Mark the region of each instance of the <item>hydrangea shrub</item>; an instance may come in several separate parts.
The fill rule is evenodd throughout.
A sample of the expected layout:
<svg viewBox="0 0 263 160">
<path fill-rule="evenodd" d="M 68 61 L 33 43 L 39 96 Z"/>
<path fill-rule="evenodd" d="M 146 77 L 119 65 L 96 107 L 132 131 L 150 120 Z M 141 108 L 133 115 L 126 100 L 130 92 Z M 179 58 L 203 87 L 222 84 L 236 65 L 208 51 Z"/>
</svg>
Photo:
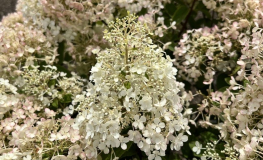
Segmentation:
<svg viewBox="0 0 263 160">
<path fill-rule="evenodd" d="M 19 0 L 16 7 L 17 12 L 5 16 L 0 23 L 0 160 L 118 160 L 143 159 L 156 160 L 167 159 L 183 160 L 187 159 L 216 160 L 246 160 L 263 159 L 262 144 L 263 139 L 262 102 L 263 95 L 262 60 L 262 17 L 263 13 L 262 0 L 155 0 L 151 1 L 127 0 L 64 0 Z"/>
</svg>

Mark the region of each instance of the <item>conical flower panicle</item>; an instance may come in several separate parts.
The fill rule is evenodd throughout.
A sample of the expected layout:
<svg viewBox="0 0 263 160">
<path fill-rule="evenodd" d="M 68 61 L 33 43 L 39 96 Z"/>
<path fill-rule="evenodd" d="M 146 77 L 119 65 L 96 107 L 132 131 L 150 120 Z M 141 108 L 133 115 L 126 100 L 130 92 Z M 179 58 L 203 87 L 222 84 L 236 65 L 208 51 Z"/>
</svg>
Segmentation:
<svg viewBox="0 0 263 160">
<path fill-rule="evenodd" d="M 77 96 L 73 103 L 79 104 L 78 108 L 81 112 L 76 122 L 86 135 L 86 142 L 96 150 L 100 150 L 107 154 L 110 148 L 121 147 L 123 150 L 127 148 L 126 142 L 132 141 L 138 145 L 138 147 L 148 155 L 149 159 L 157 159 L 164 155 L 169 141 L 172 149 L 179 150 L 183 143 L 187 141 L 187 136 L 183 134 L 185 130 L 189 133 L 188 121 L 182 114 L 184 100 L 179 93 L 183 88 L 183 84 L 176 81 L 175 76 L 177 71 L 173 66 L 171 60 L 168 55 L 166 60 L 163 56 L 164 53 L 162 49 L 152 43 L 152 40 L 147 36 L 151 33 L 146 25 L 136 22 L 137 17 L 130 15 L 122 19 L 117 19 L 116 23 L 110 23 L 110 31 L 105 31 L 105 39 L 111 43 L 111 48 L 103 51 L 93 50 L 98 56 L 96 65 L 92 68 L 90 80 L 96 84 L 92 85 L 90 82 L 89 89 L 84 94 Z M 125 136 L 121 134 L 123 130 L 130 128 Z"/>
</svg>

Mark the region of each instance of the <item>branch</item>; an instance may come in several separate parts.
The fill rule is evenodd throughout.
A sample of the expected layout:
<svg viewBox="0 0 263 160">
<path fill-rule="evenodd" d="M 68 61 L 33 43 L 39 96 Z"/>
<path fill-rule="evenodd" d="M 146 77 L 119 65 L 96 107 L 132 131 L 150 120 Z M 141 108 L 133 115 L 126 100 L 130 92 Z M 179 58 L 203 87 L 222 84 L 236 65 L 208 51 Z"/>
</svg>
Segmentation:
<svg viewBox="0 0 263 160">
<path fill-rule="evenodd" d="M 192 4 L 190 8 L 190 10 L 187 16 L 183 25 L 182 24 L 182 28 L 179 34 L 179 36 L 180 38 L 182 34 L 186 28 L 186 26 L 190 17 L 191 14 L 193 10 L 195 4 L 197 0 L 193 0 Z"/>
</svg>

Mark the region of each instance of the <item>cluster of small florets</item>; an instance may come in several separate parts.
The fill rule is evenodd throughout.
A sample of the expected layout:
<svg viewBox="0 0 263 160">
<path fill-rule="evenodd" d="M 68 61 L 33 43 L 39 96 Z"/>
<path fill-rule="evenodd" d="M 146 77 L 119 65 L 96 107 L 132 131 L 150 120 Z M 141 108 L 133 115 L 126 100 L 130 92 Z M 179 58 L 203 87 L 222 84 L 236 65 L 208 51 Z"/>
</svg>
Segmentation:
<svg viewBox="0 0 263 160">
<path fill-rule="evenodd" d="M 93 158 L 97 157 L 97 152 L 102 151 L 106 154 L 113 151 L 111 148 L 116 148 L 120 147 L 125 150 L 129 141 L 136 143 L 141 150 L 145 152 L 149 159 L 160 159 L 165 153 L 169 142 L 171 149 L 178 151 L 188 139 L 185 131 L 189 133 L 188 119 L 184 117 L 183 112 L 184 96 L 186 96 L 182 89 L 184 85 L 176 81 L 174 76 L 177 71 L 172 65 L 172 61 L 167 55 L 167 59 L 164 58 L 162 49 L 152 44 L 152 40 L 147 36 L 151 34 L 145 24 L 139 22 L 135 22 L 136 16 L 130 15 L 122 19 L 117 19 L 116 23 L 110 23 L 110 31 L 106 30 L 104 38 L 109 41 L 111 48 L 103 51 L 93 50 L 93 53 L 97 54 L 97 64 L 92 68 L 90 80 L 95 84 L 90 83 L 87 90 L 73 100 L 73 104 L 77 105 L 76 109 L 80 112 L 76 120 L 76 127 L 79 128 L 84 135 L 87 145 L 93 148 Z M 124 134 L 122 130 L 127 130 Z"/>
<path fill-rule="evenodd" d="M 72 62 L 69 63 L 65 62 L 69 69 L 83 75 L 86 70 L 81 69 L 87 67 L 88 73 L 91 67 L 95 62 L 94 57 L 91 53 L 91 50 L 95 48 L 102 48 L 105 46 L 105 42 L 102 38 L 102 32 L 105 27 L 105 24 L 101 22 L 107 23 L 114 18 L 112 14 L 113 9 L 109 2 L 105 2 L 97 4 L 93 4 L 93 3 L 89 1 L 77 2 L 79 1 L 69 0 L 66 1 L 62 0 L 52 0 L 48 1 L 44 0 L 19 0 L 17 6 L 17 11 L 22 12 L 24 17 L 28 24 L 40 29 L 43 30 L 48 40 L 52 43 L 56 44 L 63 41 L 65 47 L 72 59 Z"/>
<path fill-rule="evenodd" d="M 92 2 L 88 0 L 87 1 L 65 0 L 49 0 L 51 1 L 43 0 L 25 0 L 18 1 L 17 10 L 22 12 L 27 19 L 37 25 L 37 27 L 44 29 L 47 33 L 49 35 L 54 37 L 53 41 L 56 39 L 60 41 L 65 40 L 70 41 L 75 39 L 75 37 L 82 36 L 85 34 L 86 40 L 100 41 L 105 42 L 101 39 L 103 35 L 100 28 L 105 28 L 105 24 L 109 23 L 110 21 L 114 19 L 113 14 L 118 7 L 122 7 L 129 11 L 135 13 L 140 12 L 142 8 L 146 8 L 149 14 L 151 12 L 153 17 L 154 12 L 158 11 L 164 7 L 163 4 L 169 2 L 169 0 L 139 1 L 123 1 L 117 0 L 113 1 L 103 0 Z"/>
<path fill-rule="evenodd" d="M 33 64 L 37 60 L 41 60 L 47 63 L 52 64 L 57 54 L 56 51 L 56 47 L 52 46 L 47 40 L 42 31 L 25 25 L 23 23 L 24 18 L 23 18 L 21 13 L 13 13 L 3 18 L 2 22 L 0 24 L 0 76 L 4 76 L 7 74 L 18 74 L 22 66 L 27 66 Z"/>
<path fill-rule="evenodd" d="M 146 18 L 140 18 L 141 21 L 147 21 L 150 19 L 154 21 L 154 15 L 162 9 L 164 8 L 164 4 L 170 2 L 170 0 L 156 0 L 152 1 L 148 0 L 140 1 L 128 1 L 116 0 L 112 1 L 106 0 L 93 1 L 87 0 L 83 1 L 69 0 L 21 0 L 18 1 L 17 10 L 22 12 L 27 22 L 44 31 L 46 36 L 51 43 L 66 41 L 66 47 L 68 52 L 72 58 L 74 62 L 65 62 L 65 63 L 71 71 L 77 72 L 81 75 L 84 75 L 88 69 L 89 72 L 91 68 L 96 62 L 95 57 L 92 53 L 92 49 L 104 49 L 107 45 L 106 41 L 103 38 L 103 30 L 107 28 L 107 24 L 114 19 L 114 14 L 123 14 L 123 10 L 127 10 L 133 13 L 139 13 L 144 7 L 147 11 Z M 164 17 L 159 17 L 156 25 L 151 22 L 150 24 L 156 28 L 155 35 L 162 37 L 165 31 L 170 28 L 175 28 L 175 22 L 168 28 L 164 23 Z M 88 68 L 85 70 L 82 68 Z"/>
<path fill-rule="evenodd" d="M 55 31 L 54 29 L 57 28 L 57 34 L 54 33 L 53 35 L 57 35 L 61 29 L 67 31 L 79 32 L 82 33 L 89 34 L 94 31 L 92 31 L 92 27 L 98 22 L 103 21 L 107 23 L 113 19 L 113 14 L 118 6 L 125 9 L 133 13 L 141 12 L 142 8 L 146 8 L 148 13 L 159 10 L 164 8 L 163 4 L 169 2 L 169 0 L 157 0 L 151 1 L 147 0 L 143 1 L 128 1 L 116 0 L 112 1 L 106 0 L 101 0 L 94 2 L 87 0 L 82 1 L 70 0 L 49 0 L 51 1 L 43 0 L 25 0 L 27 1 L 20 0 L 18 3 L 18 10 L 23 12 L 27 18 L 34 20 L 32 21 L 46 30 L 48 27 Z"/>
<path fill-rule="evenodd" d="M 72 159 L 76 159 L 79 157 L 85 160 L 87 153 L 81 148 L 77 150 L 75 148 L 80 145 L 79 141 L 81 137 L 78 129 L 72 128 L 75 122 L 68 113 L 70 113 L 71 106 L 67 105 L 71 103 L 73 97 L 82 92 L 84 80 L 73 73 L 70 78 L 66 77 L 66 74 L 62 72 L 56 72 L 56 67 L 52 66 L 46 66 L 45 70 L 39 71 L 37 66 L 30 66 L 24 68 L 21 75 L 16 80 L 14 83 L 16 86 L 11 85 L 8 80 L 0 78 L 0 128 L 1 134 L 0 138 L 1 154 L 0 159 L 6 160 L 11 159 L 35 160 L 40 159 L 51 158 L 55 160 L 63 158 Z M 63 156 L 68 152 L 67 156 Z"/>
<path fill-rule="evenodd" d="M 210 9 L 215 8 L 210 4 L 214 4 L 217 6 L 215 9 L 219 15 L 219 16 L 223 21 L 220 25 L 222 32 L 222 37 L 227 38 L 232 42 L 229 43 L 238 55 L 239 58 L 235 59 L 238 65 L 242 67 L 238 69 L 238 75 L 235 80 L 243 80 L 246 75 L 246 69 L 252 70 L 251 66 L 254 64 L 261 63 L 262 53 L 261 54 L 262 46 L 262 28 L 263 24 L 262 19 L 262 15 L 263 5 L 262 0 L 258 0 L 256 1 L 252 0 L 238 1 L 240 0 L 226 1 L 216 1 L 212 2 L 209 0 L 203 0 L 204 4 Z M 232 9 L 228 9 L 229 6 Z"/>
<path fill-rule="evenodd" d="M 200 147 L 200 145 L 197 145 L 200 142 L 196 142 L 196 145 L 193 149 L 198 155 L 202 149 L 203 150 L 205 151 L 202 153 L 201 160 L 238 160 L 239 155 L 235 149 L 228 144 L 228 143 L 224 145 L 224 149 L 219 152 L 218 151 L 217 152 L 218 148 L 216 148 L 218 144 L 218 141 L 214 141 L 212 142 L 208 142 L 205 147 L 205 148 Z M 224 154 L 223 159 L 220 155 Z"/>
<path fill-rule="evenodd" d="M 174 64 L 180 69 L 179 74 L 180 77 L 192 83 L 196 82 L 200 76 L 204 76 L 203 84 L 210 84 L 214 81 L 213 77 L 219 72 L 224 73 L 229 73 L 233 71 L 237 65 L 236 62 L 239 56 L 237 53 L 240 52 L 241 47 L 239 46 L 244 46 L 245 40 L 249 40 L 251 37 L 251 35 L 244 34 L 240 34 L 235 32 L 236 28 L 235 24 L 228 26 L 232 28 L 222 28 L 222 26 L 215 26 L 211 28 L 206 27 L 198 29 L 190 30 L 185 33 L 179 43 L 179 46 L 175 48 L 174 54 L 177 59 Z"/>
<path fill-rule="evenodd" d="M 163 8 L 164 8 L 163 4 L 169 2 L 169 0 L 158 0 L 148 1 L 150 0 L 140 1 L 135 0 L 129 1 L 115 0 L 111 1 L 107 0 L 101 0 L 94 2 L 90 1 L 86 1 L 66 0 L 67 1 L 59 0 L 50 0 L 52 1 L 41 0 L 40 3 L 43 7 L 44 12 L 50 17 L 56 20 L 61 28 L 65 30 L 71 29 L 73 31 L 77 31 L 81 33 L 90 34 L 91 30 L 92 24 L 101 21 L 108 22 L 113 19 L 113 13 L 116 12 L 116 8 L 120 7 L 125 9 L 133 13 L 139 13 L 143 8 L 147 9 L 147 12 L 150 13 L 154 11 L 158 11 Z"/>
<path fill-rule="evenodd" d="M 168 3 L 171 1 L 169 0 L 147 0 L 143 1 L 137 0 L 115 0 L 118 5 L 119 6 L 126 9 L 126 10 L 131 12 L 132 13 L 136 13 L 140 12 L 143 8 L 147 9 L 148 13 L 152 12 L 153 11 L 159 11 L 164 8 L 164 4 Z"/>
<path fill-rule="evenodd" d="M 205 84 L 210 84 L 213 80 L 213 76 L 215 75 L 216 71 L 220 71 L 225 72 L 232 70 L 235 66 L 235 62 L 230 58 L 234 59 L 236 56 L 235 52 L 232 48 L 232 42 L 227 39 L 223 38 L 217 26 L 211 28 L 203 28 L 192 30 L 187 31 L 183 36 L 179 43 L 180 47 L 175 47 L 174 55 L 175 55 L 177 60 L 174 64 L 179 70 L 179 77 L 193 83 L 196 82 L 201 75 L 204 75 L 205 80 L 204 81 Z M 205 65 L 205 71 L 202 69 Z"/>
<path fill-rule="evenodd" d="M 81 138 L 77 129 L 72 128 L 74 121 L 69 115 L 63 116 L 57 119 L 58 113 L 38 103 L 38 101 L 32 97 L 26 97 L 20 94 L 19 101 L 15 104 L 13 104 L 13 108 L 4 114 L 4 118 L 1 120 L 0 125 L 1 136 L 0 137 L 1 142 L 0 143 L 1 148 L 0 150 L 1 154 L 0 159 L 6 160 L 19 159 L 28 160 L 33 160 L 49 158 L 52 154 L 52 159 L 56 159 L 57 155 L 62 155 L 75 143 Z M 75 158 L 78 156 L 69 153 L 68 157 Z"/>
<path fill-rule="evenodd" d="M 65 76 L 68 74 L 62 72 L 58 73 L 56 73 L 57 68 L 54 66 L 45 66 L 45 70 L 40 71 L 38 66 L 32 66 L 25 68 L 22 74 L 22 76 L 18 77 L 15 83 L 21 88 L 26 95 L 30 95 L 35 96 L 45 105 L 48 105 L 57 98 L 60 100 L 67 95 L 71 97 L 73 97 L 82 92 L 83 88 L 83 84 L 84 80 L 80 79 L 78 76 L 73 73 L 72 72 L 73 76 L 69 78 Z"/>
<path fill-rule="evenodd" d="M 262 130 L 263 126 L 262 121 L 262 97 L 263 82 L 262 75 L 263 64 L 262 61 L 262 14 L 258 14 L 262 11 L 262 0 L 256 1 L 249 0 L 241 1 L 237 0 L 229 1 L 215 1 L 203 0 L 204 4 L 209 8 L 217 12 L 223 22 L 210 29 L 204 28 L 197 30 L 193 30 L 189 31 L 180 42 L 180 46 L 176 48 L 175 56 L 180 57 L 175 63 L 181 71 L 178 72 L 181 77 L 191 82 L 196 82 L 200 76 L 204 77 L 203 84 L 210 84 L 214 82 L 214 78 L 217 74 L 224 73 L 229 76 L 226 81 L 230 85 L 222 91 L 213 91 L 210 87 L 208 95 L 200 106 L 199 111 L 207 112 L 205 120 L 199 123 L 204 127 L 212 127 L 219 130 L 223 141 L 227 143 L 231 149 L 232 154 L 228 152 L 224 151 L 226 155 L 232 156 L 232 158 L 244 160 L 249 159 L 261 159 L 263 154 L 262 151 Z M 216 116 L 218 119 L 217 123 L 210 121 L 212 116 Z M 209 149 L 209 145 L 206 152 L 202 154 L 209 158 Z M 223 158 L 220 154 L 216 156 L 221 159 Z M 221 152 L 215 152 L 213 156 Z M 217 90 L 220 88 L 213 88 Z"/>
<path fill-rule="evenodd" d="M 16 93 L 17 95 L 17 88 L 13 85 L 8 82 L 10 81 L 2 78 L 0 78 L 0 119 L 2 119 L 4 114 L 9 111 L 12 107 L 12 105 L 16 104 L 18 100 L 15 95 Z"/>
<path fill-rule="evenodd" d="M 22 13 L 25 20 L 25 24 L 27 24 L 33 26 L 38 29 L 43 30 L 49 41 L 55 43 L 58 41 L 61 41 L 65 39 L 69 39 L 70 40 L 74 38 L 74 34 L 73 31 L 69 30 L 65 31 L 65 33 L 61 34 L 61 28 L 54 19 L 52 19 L 48 17 L 43 8 L 43 6 L 39 0 L 18 0 L 16 8 L 17 11 Z"/>
<path fill-rule="evenodd" d="M 222 139 L 227 142 L 232 142 L 233 147 L 238 154 L 240 159 L 244 160 L 247 159 L 256 159 L 262 156 L 263 153 L 261 148 L 263 140 L 262 138 L 263 130 L 262 112 L 263 110 L 262 106 L 263 92 L 263 79 L 262 74 L 255 78 L 251 79 L 243 86 L 236 83 L 234 79 L 231 80 L 231 86 L 232 90 L 228 90 L 224 93 L 219 92 L 213 96 L 211 101 L 217 103 L 218 105 L 217 107 L 212 105 L 213 106 L 210 110 L 210 114 L 220 116 L 224 119 L 224 122 L 213 126 L 216 126 L 220 131 Z M 213 108 L 214 107 L 218 108 L 216 112 L 212 112 Z M 232 101 L 226 103 L 223 101 L 228 99 Z M 239 92 L 230 92 L 232 91 L 237 91 Z"/>
<path fill-rule="evenodd" d="M 213 76 L 219 72 L 223 72 L 227 73 L 238 70 L 236 62 L 237 61 L 245 59 L 249 62 L 255 55 L 257 58 L 261 51 L 261 41 L 262 29 L 259 28 L 262 26 L 261 16 L 260 12 L 262 7 L 262 1 L 250 1 L 252 0 L 240 1 L 236 0 L 232 1 L 217 1 L 219 2 L 213 1 L 203 0 L 203 2 L 208 8 L 218 12 L 219 16 L 223 22 L 212 28 L 203 28 L 196 30 L 189 30 L 183 37 L 180 42 L 180 46 L 175 48 L 174 55 L 179 59 L 175 63 L 176 67 L 180 67 L 179 76 L 190 82 L 196 82 L 199 77 L 203 75 L 205 79 L 204 84 L 211 84 L 213 81 Z M 244 70 L 239 70 L 239 74 L 244 73 Z"/>
<path fill-rule="evenodd" d="M 204 4 L 207 8 L 217 12 L 219 18 L 220 17 L 224 22 L 222 23 L 230 23 L 237 22 L 238 26 L 238 27 L 245 28 L 258 24 L 260 26 L 262 26 L 262 20 L 261 22 L 262 14 L 262 8 L 263 10 L 262 0 L 242 0 L 244 1 L 236 0 L 232 0 L 228 1 L 222 0 L 202 0 Z"/>
</svg>

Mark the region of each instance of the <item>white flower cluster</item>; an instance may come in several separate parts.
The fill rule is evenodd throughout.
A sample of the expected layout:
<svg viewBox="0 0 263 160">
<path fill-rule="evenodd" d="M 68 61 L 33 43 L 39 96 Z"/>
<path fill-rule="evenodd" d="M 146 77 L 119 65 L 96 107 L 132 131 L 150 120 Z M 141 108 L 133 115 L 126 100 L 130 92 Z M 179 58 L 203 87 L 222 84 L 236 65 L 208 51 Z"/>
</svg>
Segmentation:
<svg viewBox="0 0 263 160">
<path fill-rule="evenodd" d="M 40 71 L 38 66 L 31 66 L 26 68 L 25 68 L 24 72 L 23 72 L 21 77 L 17 78 L 16 83 L 18 86 L 19 84 L 21 88 L 26 95 L 34 96 L 38 99 L 46 106 L 50 105 L 50 103 L 56 99 L 63 99 L 64 96 L 69 95 L 73 97 L 82 92 L 83 88 L 83 84 L 84 80 L 83 80 L 79 77 L 73 73 L 72 74 L 73 76 L 69 78 L 65 76 L 67 75 L 67 74 L 63 72 L 58 73 L 56 72 L 57 68 L 54 66 L 44 66 L 45 70 Z"/>
<path fill-rule="evenodd" d="M 5 113 L 9 111 L 11 109 L 13 105 L 17 103 L 18 99 L 13 95 L 17 94 L 17 88 L 8 82 L 10 81 L 2 78 L 0 78 L 0 119 L 2 119 Z"/>
<path fill-rule="evenodd" d="M 41 30 L 45 31 L 45 33 L 50 42 L 59 41 L 60 41 L 65 38 L 68 39 L 73 39 L 72 35 L 73 36 L 74 35 L 71 30 L 67 30 L 65 34 L 60 35 L 61 28 L 54 20 L 47 16 L 47 15 L 44 10 L 43 6 L 39 0 L 18 0 L 17 5 L 16 7 L 17 11 L 22 13 L 24 18 L 25 18 L 25 23 L 33 25 L 37 28 Z"/>
<path fill-rule="evenodd" d="M 77 105 L 77 109 L 80 113 L 76 119 L 76 127 L 84 134 L 86 145 L 92 148 L 92 156 L 88 158 L 95 158 L 98 151 L 102 151 L 106 154 L 110 152 L 112 148 L 116 148 L 120 147 L 125 150 L 129 141 L 136 143 L 139 148 L 147 154 L 149 160 L 153 159 L 158 160 L 164 155 L 169 143 L 172 150 L 179 150 L 188 139 L 185 130 L 189 135 L 188 119 L 182 114 L 185 97 L 188 96 L 183 91 L 184 85 L 176 81 L 175 77 L 177 70 L 173 67 L 172 62 L 168 55 L 165 60 L 163 50 L 157 46 L 153 44 L 148 35 L 152 34 L 144 24 L 137 22 L 135 15 L 129 15 L 122 19 L 117 19 L 116 23 L 109 23 L 110 31 L 106 30 L 104 38 L 111 44 L 111 48 L 103 51 L 93 49 L 93 53 L 97 54 L 97 63 L 92 69 L 90 78 L 91 82 L 86 92 L 78 96 L 73 100 L 73 104 Z"/>
<path fill-rule="evenodd" d="M 70 148 L 74 145 L 78 145 L 81 137 L 78 129 L 74 129 L 75 120 L 72 118 L 65 112 L 63 117 L 62 111 L 68 109 L 66 104 L 72 103 L 71 97 L 81 93 L 84 81 L 73 73 L 69 79 L 64 72 L 56 72 L 56 67 L 52 66 L 45 66 L 45 70 L 39 71 L 39 67 L 35 66 L 28 67 L 25 67 L 23 72 L 20 77 L 18 77 L 14 83 L 17 87 L 14 86 L 7 80 L 0 78 L 0 149 L 0 160 L 10 160 L 14 159 L 33 160 L 44 159 L 50 157 L 56 158 L 55 153 L 61 154 L 69 149 L 68 159 L 77 159 L 77 155 L 73 154 Z M 81 148 L 81 152 L 85 152 Z"/>
</svg>

